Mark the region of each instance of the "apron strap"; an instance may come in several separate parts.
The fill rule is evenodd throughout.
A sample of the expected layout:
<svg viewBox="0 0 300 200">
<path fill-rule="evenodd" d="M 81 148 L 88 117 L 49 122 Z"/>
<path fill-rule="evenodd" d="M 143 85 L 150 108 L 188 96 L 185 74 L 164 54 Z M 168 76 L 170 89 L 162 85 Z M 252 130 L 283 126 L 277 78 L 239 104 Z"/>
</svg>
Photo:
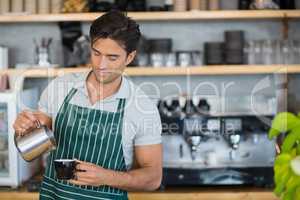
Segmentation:
<svg viewBox="0 0 300 200">
<path fill-rule="evenodd" d="M 73 87 L 64 99 L 63 102 L 58 111 L 58 113 L 65 112 L 66 106 L 65 106 L 71 99 L 77 91 L 78 90 L 74 88 Z"/>
<path fill-rule="evenodd" d="M 65 98 L 64 101 L 64 103 L 69 103 L 69 102 L 75 94 L 77 91 L 77 89 L 73 88 L 71 90 Z"/>
<path fill-rule="evenodd" d="M 118 113 L 121 113 L 122 117 L 124 115 L 124 111 L 125 107 L 126 99 L 119 99 L 117 110 Z"/>
</svg>

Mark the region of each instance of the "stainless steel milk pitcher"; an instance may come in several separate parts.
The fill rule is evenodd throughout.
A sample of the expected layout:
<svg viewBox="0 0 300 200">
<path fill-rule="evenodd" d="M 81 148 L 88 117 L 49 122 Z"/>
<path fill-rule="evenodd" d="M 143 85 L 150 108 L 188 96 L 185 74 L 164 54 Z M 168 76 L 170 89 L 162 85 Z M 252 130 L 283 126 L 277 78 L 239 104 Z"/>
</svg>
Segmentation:
<svg viewBox="0 0 300 200">
<path fill-rule="evenodd" d="M 14 138 L 15 144 L 19 152 L 25 161 L 31 161 L 37 158 L 43 154 L 50 151 L 55 149 L 56 148 L 56 144 L 53 132 L 46 126 L 37 126 L 39 127 L 33 130 L 33 131 L 29 133 L 24 136 L 18 136 L 15 134 Z"/>
</svg>

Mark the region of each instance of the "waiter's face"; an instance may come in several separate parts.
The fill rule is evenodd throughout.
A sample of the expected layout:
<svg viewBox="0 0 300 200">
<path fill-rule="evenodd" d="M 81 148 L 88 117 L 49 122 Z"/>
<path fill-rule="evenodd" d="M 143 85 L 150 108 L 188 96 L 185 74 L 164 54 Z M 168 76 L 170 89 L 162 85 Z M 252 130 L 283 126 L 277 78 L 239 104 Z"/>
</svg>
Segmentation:
<svg viewBox="0 0 300 200">
<path fill-rule="evenodd" d="M 91 49 L 91 62 L 94 74 L 98 82 L 104 84 L 112 82 L 122 75 L 122 73 L 127 65 L 134 59 L 136 52 L 134 51 L 127 55 L 126 50 L 115 41 L 111 39 L 107 38 L 100 38 L 93 43 Z"/>
</svg>

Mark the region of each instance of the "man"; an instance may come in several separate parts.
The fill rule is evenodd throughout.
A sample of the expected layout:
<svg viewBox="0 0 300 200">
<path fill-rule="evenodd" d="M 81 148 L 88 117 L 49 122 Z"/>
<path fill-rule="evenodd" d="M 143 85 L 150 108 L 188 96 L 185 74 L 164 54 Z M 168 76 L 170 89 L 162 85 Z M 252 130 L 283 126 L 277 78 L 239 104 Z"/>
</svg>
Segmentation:
<svg viewBox="0 0 300 200">
<path fill-rule="evenodd" d="M 39 104 L 39 111 L 24 111 L 19 114 L 14 124 L 15 133 L 22 136 L 33 130 L 38 122 L 51 128 L 54 132 L 57 144 L 56 150 L 51 152 L 40 191 L 40 199 L 127 199 L 127 191 L 136 190 L 154 190 L 160 186 L 162 174 L 161 121 L 156 107 L 149 98 L 126 78 L 122 74 L 127 65 L 134 59 L 138 42 L 141 35 L 139 28 L 136 22 L 116 11 L 112 11 L 95 20 L 90 27 L 91 51 L 91 60 L 92 70 L 87 73 L 79 74 L 71 74 L 57 78 L 51 82 L 42 94 Z M 77 159 L 79 163 L 76 168 L 75 178 L 69 181 L 57 180 L 53 162 L 56 159 Z"/>
</svg>

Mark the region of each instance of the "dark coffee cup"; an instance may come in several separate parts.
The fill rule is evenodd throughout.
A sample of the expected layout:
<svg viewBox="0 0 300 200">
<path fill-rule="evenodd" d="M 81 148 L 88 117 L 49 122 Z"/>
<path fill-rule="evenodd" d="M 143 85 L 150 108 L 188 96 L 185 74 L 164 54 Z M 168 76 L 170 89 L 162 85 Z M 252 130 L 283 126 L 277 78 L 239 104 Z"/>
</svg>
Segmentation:
<svg viewBox="0 0 300 200">
<path fill-rule="evenodd" d="M 57 176 L 58 179 L 67 180 L 72 179 L 74 178 L 74 174 L 76 170 L 76 166 L 77 164 L 76 160 L 72 159 L 56 159 L 55 161 L 54 159 L 54 164 Z"/>
</svg>

